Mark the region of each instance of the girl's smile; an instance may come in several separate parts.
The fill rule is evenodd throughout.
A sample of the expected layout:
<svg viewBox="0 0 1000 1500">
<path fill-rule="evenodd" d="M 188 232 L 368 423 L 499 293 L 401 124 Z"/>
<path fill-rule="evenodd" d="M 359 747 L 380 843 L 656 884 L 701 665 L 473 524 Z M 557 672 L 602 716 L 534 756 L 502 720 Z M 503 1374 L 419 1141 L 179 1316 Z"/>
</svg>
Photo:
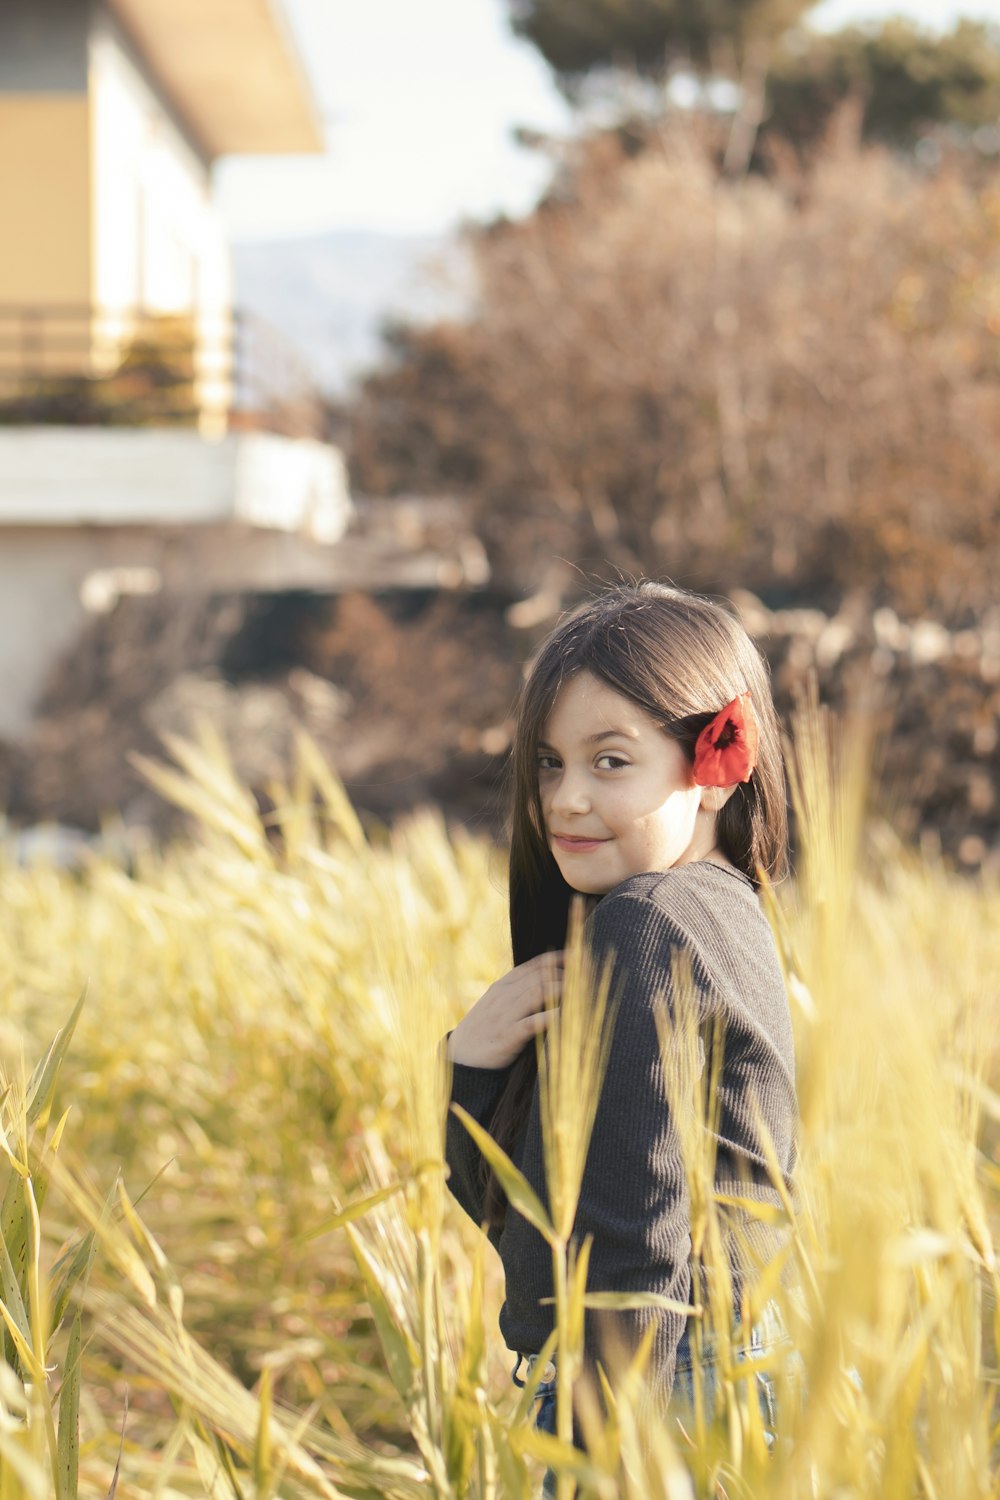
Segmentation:
<svg viewBox="0 0 1000 1500">
<path fill-rule="evenodd" d="M 588 671 L 580 671 L 563 686 L 546 721 L 538 749 L 539 788 L 544 821 L 551 849 L 564 878 L 573 889 L 589 894 L 603 894 L 634 874 L 663 870 L 715 853 L 715 812 L 703 806 L 703 789 L 694 782 L 691 764 L 679 743 L 668 736 L 647 712 Z"/>
<path fill-rule="evenodd" d="M 553 837 L 555 845 L 571 853 L 583 853 L 600 847 L 608 840 L 604 839 L 589 838 L 584 836 L 571 836 L 555 833 Z"/>
</svg>

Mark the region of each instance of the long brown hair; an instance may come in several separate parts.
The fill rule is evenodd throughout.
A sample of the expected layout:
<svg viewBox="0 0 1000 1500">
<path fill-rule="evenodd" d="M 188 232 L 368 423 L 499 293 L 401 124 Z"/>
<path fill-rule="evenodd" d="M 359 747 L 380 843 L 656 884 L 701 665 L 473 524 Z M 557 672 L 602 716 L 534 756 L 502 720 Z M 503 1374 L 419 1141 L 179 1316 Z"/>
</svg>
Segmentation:
<svg viewBox="0 0 1000 1500">
<path fill-rule="evenodd" d="M 762 873 L 779 880 L 787 869 L 787 812 L 780 735 L 766 664 L 736 617 L 711 599 L 649 581 L 612 587 L 576 610 L 551 633 L 534 658 L 520 701 L 511 760 L 513 785 L 509 887 L 511 933 L 514 965 L 564 946 L 572 891 L 560 873 L 545 834 L 538 784 L 538 743 L 561 686 L 585 670 L 648 712 L 693 760 L 696 738 L 713 716 L 737 695 L 750 691 L 759 727 L 758 762 L 748 783 L 739 784 L 716 818 L 718 848 L 758 888 Z M 510 1156 L 525 1127 L 537 1072 L 535 1039 L 517 1057 L 489 1126 L 490 1134 Z M 491 1227 L 503 1226 L 507 1201 L 497 1178 L 482 1160 L 480 1169 L 485 1190 L 484 1213 Z"/>
</svg>

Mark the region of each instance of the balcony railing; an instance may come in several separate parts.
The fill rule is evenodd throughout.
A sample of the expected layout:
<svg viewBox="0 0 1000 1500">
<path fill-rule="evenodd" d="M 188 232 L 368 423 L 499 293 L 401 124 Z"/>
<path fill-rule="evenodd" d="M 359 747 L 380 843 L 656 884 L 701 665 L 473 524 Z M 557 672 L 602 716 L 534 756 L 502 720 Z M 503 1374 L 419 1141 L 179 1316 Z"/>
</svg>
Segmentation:
<svg viewBox="0 0 1000 1500">
<path fill-rule="evenodd" d="M 193 426 L 210 435 L 230 430 L 262 430 L 294 436 L 323 436 L 325 403 L 307 364 L 295 346 L 257 315 L 238 310 L 209 314 L 164 314 L 83 306 L 0 304 L 0 425 L 45 424 L 132 426 Z"/>
</svg>

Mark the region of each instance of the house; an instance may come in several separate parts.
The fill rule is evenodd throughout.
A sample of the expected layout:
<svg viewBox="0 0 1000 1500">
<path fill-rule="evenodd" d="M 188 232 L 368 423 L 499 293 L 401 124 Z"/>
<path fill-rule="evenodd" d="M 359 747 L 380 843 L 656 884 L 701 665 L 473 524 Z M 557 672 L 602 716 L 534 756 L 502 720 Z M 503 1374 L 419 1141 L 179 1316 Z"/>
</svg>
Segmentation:
<svg viewBox="0 0 1000 1500">
<path fill-rule="evenodd" d="M 24 736 L 53 661 L 71 645 L 93 603 L 125 590 L 322 587 L 351 510 L 340 453 L 323 440 L 308 374 L 276 334 L 262 335 L 232 309 L 228 248 L 212 188 L 212 164 L 222 153 L 319 152 L 323 143 L 310 91 L 275 0 L 2 0 L 0 13 L 0 739 Z"/>
<path fill-rule="evenodd" d="M 223 153 L 320 152 L 324 144 L 305 79 L 276 6 L 267 0 L 5 0 L 0 9 L 0 286 L 0 395 L 38 376 L 63 372 L 109 376 L 137 341 L 145 352 L 182 357 L 187 336 L 202 430 L 220 430 L 234 405 L 236 377 L 229 252 L 212 189 L 212 163 Z"/>
</svg>

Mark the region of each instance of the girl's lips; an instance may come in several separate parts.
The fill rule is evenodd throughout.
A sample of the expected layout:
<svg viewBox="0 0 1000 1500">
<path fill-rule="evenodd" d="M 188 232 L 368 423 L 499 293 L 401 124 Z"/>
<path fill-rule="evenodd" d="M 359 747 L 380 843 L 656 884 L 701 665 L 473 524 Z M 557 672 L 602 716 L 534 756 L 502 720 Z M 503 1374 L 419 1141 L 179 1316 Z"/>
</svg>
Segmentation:
<svg viewBox="0 0 1000 1500">
<path fill-rule="evenodd" d="M 590 851 L 600 847 L 609 840 L 603 839 L 591 839 L 558 835 L 553 835 L 553 839 L 556 846 L 564 851 L 577 853 Z"/>
</svg>

